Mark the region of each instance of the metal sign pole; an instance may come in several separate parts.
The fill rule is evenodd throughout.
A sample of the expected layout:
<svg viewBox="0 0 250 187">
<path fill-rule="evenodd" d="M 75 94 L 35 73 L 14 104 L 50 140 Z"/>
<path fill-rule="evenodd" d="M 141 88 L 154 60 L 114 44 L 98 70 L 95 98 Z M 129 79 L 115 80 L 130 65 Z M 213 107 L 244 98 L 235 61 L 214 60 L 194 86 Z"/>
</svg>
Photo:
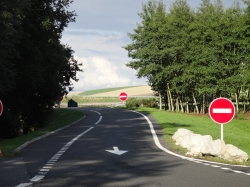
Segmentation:
<svg viewBox="0 0 250 187">
<path fill-rule="evenodd" d="M 221 140 L 223 140 L 223 129 L 224 131 L 223 126 L 225 125 L 221 124 Z"/>
</svg>

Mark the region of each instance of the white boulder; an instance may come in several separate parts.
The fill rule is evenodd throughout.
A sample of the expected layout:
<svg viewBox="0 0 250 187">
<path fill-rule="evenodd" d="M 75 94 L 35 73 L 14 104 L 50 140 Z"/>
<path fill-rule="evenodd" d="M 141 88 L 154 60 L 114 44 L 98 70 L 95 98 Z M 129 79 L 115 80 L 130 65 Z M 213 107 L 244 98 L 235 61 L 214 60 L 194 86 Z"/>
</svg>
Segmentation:
<svg viewBox="0 0 250 187">
<path fill-rule="evenodd" d="M 176 141 L 176 145 L 180 145 L 182 147 L 187 149 L 189 151 L 185 154 L 192 156 L 205 155 L 211 155 L 216 157 L 220 157 L 226 160 L 232 161 L 233 160 L 240 161 L 240 162 L 248 160 L 248 155 L 244 152 L 236 147 L 232 145 L 225 145 L 225 142 L 222 140 L 213 140 L 211 136 L 209 135 L 205 135 L 195 134 L 191 131 L 186 129 L 181 128 L 183 129 L 178 129 L 176 133 L 173 135 L 172 139 Z"/>
<path fill-rule="evenodd" d="M 185 146 L 185 142 L 190 140 L 190 136 L 192 136 L 192 134 L 195 134 L 191 131 L 186 129 L 180 128 L 182 129 L 178 129 L 176 133 L 173 135 L 172 139 L 176 141 L 176 145 L 180 145 L 182 143 L 183 145 L 181 146 Z M 188 147 L 183 147 L 186 148 Z"/>
<path fill-rule="evenodd" d="M 245 154 L 245 152 L 230 144 L 228 144 L 224 146 L 222 150 L 221 157 L 222 158 L 226 160 L 233 161 L 238 161 L 240 162 L 247 161 L 249 157 L 248 156 L 246 152 Z"/>
</svg>

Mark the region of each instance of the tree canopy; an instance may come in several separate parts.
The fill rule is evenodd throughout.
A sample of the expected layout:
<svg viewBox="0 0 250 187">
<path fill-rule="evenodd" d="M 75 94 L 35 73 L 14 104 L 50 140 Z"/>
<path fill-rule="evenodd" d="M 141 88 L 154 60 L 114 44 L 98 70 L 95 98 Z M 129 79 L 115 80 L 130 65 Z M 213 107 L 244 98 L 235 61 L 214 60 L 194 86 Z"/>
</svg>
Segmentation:
<svg viewBox="0 0 250 187">
<path fill-rule="evenodd" d="M 235 1 L 231 7 L 227 8 L 218 0 L 213 3 L 208 0 L 202 0 L 199 6 L 194 9 L 190 7 L 186 0 L 176 0 L 167 11 L 165 6 L 162 1 L 151 0 L 146 4 L 142 4 L 142 12 L 138 14 L 142 22 L 138 24 L 133 33 L 127 33 L 132 42 L 123 48 L 128 51 L 128 55 L 132 60 L 126 65 L 136 70 L 138 78 L 143 77 L 147 78 L 150 86 L 159 96 L 164 98 L 168 109 L 174 111 L 190 112 L 190 110 L 203 113 L 207 112 L 208 106 L 212 99 L 219 97 L 226 97 L 235 101 L 237 113 L 239 110 L 239 100 L 245 105 L 249 102 L 249 94 L 248 94 L 250 79 L 249 72 L 249 57 L 250 45 L 249 47 L 250 6 L 249 1 L 245 1 L 246 8 L 240 7 L 239 2 Z"/>
<path fill-rule="evenodd" d="M 1 41 L 0 46 L 1 50 L 0 69 L 1 82 L 0 87 L 0 98 L 4 106 L 4 111 L 0 119 L 0 137 L 7 138 L 18 136 L 18 134 L 25 134 L 37 128 L 43 127 L 46 123 L 56 100 L 73 89 L 72 84 L 72 80 L 77 81 L 76 74 L 80 69 L 80 64 L 75 60 L 73 55 L 74 51 L 67 44 L 62 44 L 60 40 L 65 27 L 67 27 L 69 22 L 74 22 L 76 15 L 74 11 L 67 11 L 72 1 L 70 0 L 32 0 L 28 1 L 10 0 L 0 0 L 0 37 Z"/>
</svg>

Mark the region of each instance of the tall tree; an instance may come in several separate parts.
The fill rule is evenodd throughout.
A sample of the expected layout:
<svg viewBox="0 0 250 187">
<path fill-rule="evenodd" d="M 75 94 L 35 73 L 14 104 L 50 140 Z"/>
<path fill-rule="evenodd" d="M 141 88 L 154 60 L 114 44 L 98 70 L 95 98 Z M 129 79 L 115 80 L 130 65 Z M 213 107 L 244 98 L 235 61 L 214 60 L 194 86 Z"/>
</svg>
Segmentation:
<svg viewBox="0 0 250 187">
<path fill-rule="evenodd" d="M 15 64 L 13 61 L 19 57 L 19 54 L 16 46 L 20 41 L 22 31 L 20 26 L 24 13 L 30 4 L 25 1 L 11 0 L 0 0 L 0 31 L 1 29 L 0 36 L 0 57 L 1 55 L 0 62 L 0 94 L 7 94 L 10 90 L 14 88 L 17 75 Z"/>
<path fill-rule="evenodd" d="M 59 1 L 57 0 L 32 0 L 28 9 L 23 14 L 19 28 L 22 31 L 21 34 L 20 42 L 15 45 L 19 55 L 19 61 L 15 60 L 10 61 L 15 64 L 17 78 L 15 81 L 15 87 L 8 94 L 0 96 L 5 106 L 5 111 L 0 119 L 0 137 L 15 137 L 20 129 L 26 134 L 33 129 L 43 127 L 52 111 L 52 108 L 57 98 L 65 94 L 71 89 L 71 80 L 76 80 L 76 72 L 81 70 L 79 69 L 80 64 L 74 59 L 73 55 L 74 51 L 69 46 L 61 44 L 60 40 L 64 29 L 69 23 L 75 20 L 75 13 L 67 10 L 72 1 L 68 0 Z"/>
<path fill-rule="evenodd" d="M 165 29 L 166 21 L 166 14 L 165 7 L 162 1 L 149 1 L 147 4 L 143 4 L 142 11 L 139 15 L 142 20 L 141 24 L 138 24 L 136 29 L 134 29 L 134 33 L 129 33 L 128 36 L 132 39 L 132 43 L 124 47 L 128 52 L 128 56 L 133 60 L 125 65 L 137 70 L 137 77 L 145 77 L 148 79 L 149 83 L 155 91 L 161 94 L 166 86 L 166 78 L 163 77 L 162 70 L 168 62 L 168 57 L 165 52 L 167 43 L 165 41 L 168 37 Z"/>
<path fill-rule="evenodd" d="M 171 56 L 170 62 L 164 70 L 164 74 L 166 74 L 168 78 L 170 88 L 172 91 L 173 96 L 176 102 L 176 108 L 178 112 L 180 103 L 186 102 L 186 110 L 188 110 L 188 103 L 190 96 L 192 92 L 192 82 L 187 80 L 186 73 L 186 69 L 190 60 L 185 56 L 185 52 L 189 50 L 189 34 L 188 30 L 189 26 L 194 20 L 194 11 L 190 7 L 186 1 L 187 0 L 177 0 L 171 5 L 170 12 L 167 17 L 169 21 L 167 26 L 168 30 L 170 36 L 166 42 L 169 44 L 167 49 L 169 56 Z M 169 89 L 169 97 L 172 98 L 171 94 Z M 180 107 L 183 108 L 183 106 Z"/>
</svg>

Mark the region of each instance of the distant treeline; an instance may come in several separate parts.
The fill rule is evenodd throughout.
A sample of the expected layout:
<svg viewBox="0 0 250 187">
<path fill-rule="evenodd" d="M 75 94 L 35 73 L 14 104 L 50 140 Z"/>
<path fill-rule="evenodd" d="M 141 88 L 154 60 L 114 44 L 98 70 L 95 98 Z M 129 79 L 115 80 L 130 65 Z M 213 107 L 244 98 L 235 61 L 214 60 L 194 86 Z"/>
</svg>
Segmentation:
<svg viewBox="0 0 250 187">
<path fill-rule="evenodd" d="M 22 134 L 26 134 L 38 128 L 45 126 L 49 116 L 52 112 L 52 108 L 56 100 L 72 89 L 72 80 L 77 81 L 76 74 L 79 70 L 79 64 L 73 57 L 74 51 L 68 46 L 60 42 L 64 28 L 71 22 L 75 21 L 76 14 L 72 11 L 67 10 L 72 1 L 70 0 L 31 0 L 27 1 L 13 0 L 0 0 L 0 99 L 3 103 L 4 109 L 0 119 L 0 138 L 11 138 Z"/>
<path fill-rule="evenodd" d="M 242 110 L 249 111 L 248 103 L 249 99 L 250 77 L 250 1 L 244 1 L 245 5 L 243 9 L 237 1 L 229 8 L 225 8 L 221 1 L 217 0 L 213 3 L 208 0 L 202 0 L 200 4 L 196 9 L 192 9 L 185 0 L 176 0 L 169 9 L 168 12 L 162 1 L 158 1 L 150 0 L 147 4 L 143 4 L 142 8 L 142 12 L 138 14 L 141 19 L 141 23 L 137 25 L 133 32 L 128 34 L 132 42 L 124 47 L 131 59 L 127 66 L 137 70 L 137 77 L 147 77 L 150 86 L 159 96 L 165 100 L 167 109 L 173 111 L 190 112 L 189 104 L 193 105 L 192 112 L 202 113 L 206 113 L 210 102 L 215 98 L 220 97 L 224 97 L 235 100 L 236 111 L 240 112 L 239 103 L 239 99 L 242 103 Z"/>
</svg>

